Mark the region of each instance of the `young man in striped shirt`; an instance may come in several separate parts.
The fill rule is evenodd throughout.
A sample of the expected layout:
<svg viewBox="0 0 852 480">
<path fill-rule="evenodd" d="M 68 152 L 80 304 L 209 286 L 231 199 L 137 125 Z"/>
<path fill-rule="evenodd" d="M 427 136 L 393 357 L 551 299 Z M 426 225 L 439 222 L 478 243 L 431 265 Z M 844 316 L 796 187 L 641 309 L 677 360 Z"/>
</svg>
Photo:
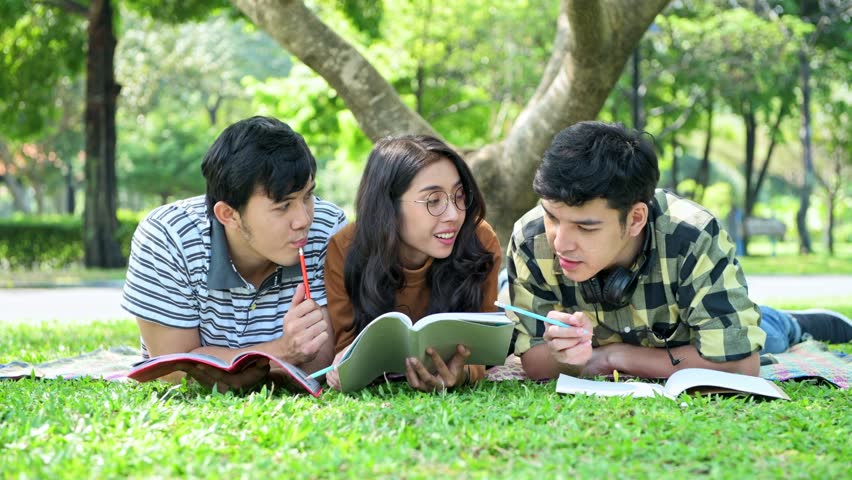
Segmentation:
<svg viewBox="0 0 852 480">
<path fill-rule="evenodd" d="M 611 374 L 613 370 L 642 377 L 668 377 L 677 370 L 694 366 L 757 376 L 760 352 L 776 353 L 801 340 L 806 332 L 821 340 L 848 343 L 852 327 L 848 319 L 834 312 L 785 312 L 755 305 L 749 298 L 744 272 L 737 261 L 733 242 L 714 216 L 701 206 L 655 187 L 660 177 L 654 148 L 637 134 L 620 126 L 595 122 L 581 122 L 557 134 L 536 173 L 533 187 L 542 202 L 517 221 L 506 255 L 511 304 L 568 324 L 570 328 L 546 325 L 529 317 L 518 317 L 515 350 L 530 378 L 552 378 L 561 373 L 588 376 Z"/>
<path fill-rule="evenodd" d="M 275 356 L 310 373 L 329 364 L 333 357 L 333 336 L 326 308 L 323 267 L 329 238 L 347 222 L 341 209 L 314 196 L 316 162 L 302 136 L 277 119 L 257 116 L 227 126 L 208 151 L 200 167 L 207 183 L 207 193 L 156 208 L 142 221 L 134 234 L 123 296 L 122 306 L 137 318 L 144 357 L 189 352 L 210 354 L 226 361 L 247 350 L 259 350 Z M 277 374 L 265 364 L 236 375 L 186 364 L 186 373 L 206 386 L 217 384 L 221 390 L 247 388 Z M 304 250 L 310 294 L 307 299 L 299 262 L 299 247 Z M 182 373 L 167 379 L 177 381 Z"/>
</svg>

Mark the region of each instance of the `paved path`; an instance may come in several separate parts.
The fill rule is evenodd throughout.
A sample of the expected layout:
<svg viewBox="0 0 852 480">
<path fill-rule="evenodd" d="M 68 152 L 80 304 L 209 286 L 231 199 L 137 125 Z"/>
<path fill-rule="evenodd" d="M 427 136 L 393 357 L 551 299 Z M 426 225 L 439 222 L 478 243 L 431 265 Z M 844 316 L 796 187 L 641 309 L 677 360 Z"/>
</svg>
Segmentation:
<svg viewBox="0 0 852 480">
<path fill-rule="evenodd" d="M 0 289 L 0 322 L 24 322 L 57 320 L 73 322 L 85 322 L 99 320 L 131 319 L 132 317 L 120 307 L 121 289 L 113 287 L 65 287 L 61 288 L 44 288 Z"/>
<path fill-rule="evenodd" d="M 28 322 L 57 320 L 71 322 L 84 322 L 100 320 L 133 319 L 120 307 L 121 289 L 117 287 L 69 287 L 46 289 L 0 289 L 0 322 Z M 749 277 L 750 295 L 755 302 L 771 305 L 775 302 L 786 301 L 790 299 L 814 299 L 814 307 L 820 307 L 819 300 L 844 299 L 848 301 L 852 296 L 852 275 L 790 276 L 764 276 L 756 275 Z"/>
</svg>

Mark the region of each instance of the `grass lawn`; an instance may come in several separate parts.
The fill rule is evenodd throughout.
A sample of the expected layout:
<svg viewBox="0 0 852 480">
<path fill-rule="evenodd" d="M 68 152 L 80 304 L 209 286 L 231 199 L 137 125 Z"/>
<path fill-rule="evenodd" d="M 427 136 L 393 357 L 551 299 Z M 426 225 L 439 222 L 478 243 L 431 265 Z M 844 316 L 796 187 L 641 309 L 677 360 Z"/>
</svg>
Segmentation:
<svg viewBox="0 0 852 480">
<path fill-rule="evenodd" d="M 0 288 L 27 287 L 43 287 L 76 285 L 90 283 L 99 283 L 123 281 L 126 274 L 126 268 L 114 269 L 88 269 L 81 267 L 71 267 L 66 269 L 30 270 L 6 270 L 0 269 Z"/>
<path fill-rule="evenodd" d="M 773 249 L 769 242 L 758 238 L 750 243 L 749 250 L 750 256 L 738 257 L 747 276 L 753 274 L 783 274 L 794 275 L 798 274 L 811 275 L 852 275 L 852 244 L 846 243 L 840 243 L 835 247 L 835 256 L 828 256 L 822 245 L 815 245 L 816 253 L 804 256 L 798 254 L 798 245 L 795 241 L 779 242 L 774 250 L 776 255 L 772 255 Z"/>
<path fill-rule="evenodd" d="M 676 401 L 665 399 L 596 398 L 555 394 L 555 383 L 516 382 L 484 383 L 474 388 L 444 395 L 419 394 L 403 384 L 379 385 L 350 396 L 330 391 L 318 399 L 263 391 L 244 396 L 211 394 L 195 386 L 172 386 L 156 383 L 113 383 L 91 380 L 57 381 L 25 380 L 0 384 L 0 478 L 150 478 L 193 477 L 244 478 L 432 478 L 436 477 L 477 478 L 703 477 L 712 478 L 849 478 L 848 460 L 852 454 L 852 391 L 791 381 L 782 385 L 792 400 L 763 402 L 747 398 L 682 396 Z M 36 362 L 70 356 L 108 346 L 138 344 L 133 321 L 67 325 L 46 323 L 35 327 L 4 326 L 0 342 L 0 364 L 15 359 Z M 852 316 L 852 305 L 838 307 Z M 852 353 L 852 345 L 834 347 Z M 785 308 L 800 308 L 804 305 L 788 304 Z"/>
</svg>

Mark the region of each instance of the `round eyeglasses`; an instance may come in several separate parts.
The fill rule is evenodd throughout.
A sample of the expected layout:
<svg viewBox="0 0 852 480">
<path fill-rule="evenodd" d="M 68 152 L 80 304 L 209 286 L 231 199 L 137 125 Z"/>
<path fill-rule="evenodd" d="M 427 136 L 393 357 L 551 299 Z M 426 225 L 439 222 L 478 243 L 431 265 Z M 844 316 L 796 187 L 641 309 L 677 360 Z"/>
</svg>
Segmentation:
<svg viewBox="0 0 852 480">
<path fill-rule="evenodd" d="M 429 214 L 436 217 L 441 216 L 447 209 L 450 202 L 450 198 L 452 198 L 454 207 L 459 211 L 464 211 L 470 206 L 471 200 L 466 193 L 463 187 L 459 187 L 451 194 L 444 191 L 434 191 L 429 194 L 425 200 L 410 200 L 411 202 L 425 204 Z"/>
</svg>

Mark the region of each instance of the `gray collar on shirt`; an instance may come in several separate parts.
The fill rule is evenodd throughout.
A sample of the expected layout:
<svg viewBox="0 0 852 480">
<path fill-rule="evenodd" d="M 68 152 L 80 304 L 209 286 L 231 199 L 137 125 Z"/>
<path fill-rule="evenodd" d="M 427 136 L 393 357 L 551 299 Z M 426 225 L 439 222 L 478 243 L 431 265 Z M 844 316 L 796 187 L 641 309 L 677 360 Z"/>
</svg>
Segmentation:
<svg viewBox="0 0 852 480">
<path fill-rule="evenodd" d="M 225 290 L 235 288 L 245 288 L 247 284 L 237 271 L 232 263 L 224 227 L 215 216 L 210 216 L 211 234 L 210 264 L 207 281 L 207 288 L 215 290 Z M 299 264 L 290 266 L 281 266 L 271 275 L 276 277 L 275 284 L 280 283 L 282 279 L 301 275 Z"/>
</svg>

